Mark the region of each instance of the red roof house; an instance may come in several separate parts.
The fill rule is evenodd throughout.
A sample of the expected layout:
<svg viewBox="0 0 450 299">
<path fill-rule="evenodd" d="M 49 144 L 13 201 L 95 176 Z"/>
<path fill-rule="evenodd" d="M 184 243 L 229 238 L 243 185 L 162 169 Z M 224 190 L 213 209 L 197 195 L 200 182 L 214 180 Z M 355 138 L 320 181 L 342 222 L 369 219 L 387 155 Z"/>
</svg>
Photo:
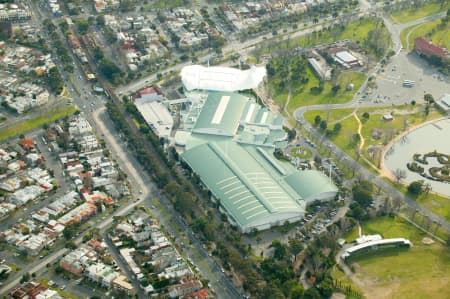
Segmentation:
<svg viewBox="0 0 450 299">
<path fill-rule="evenodd" d="M 414 40 L 414 48 L 417 53 L 421 55 L 443 57 L 449 55 L 449 51 L 445 48 L 434 44 L 428 39 L 424 37 L 419 37 Z"/>
</svg>

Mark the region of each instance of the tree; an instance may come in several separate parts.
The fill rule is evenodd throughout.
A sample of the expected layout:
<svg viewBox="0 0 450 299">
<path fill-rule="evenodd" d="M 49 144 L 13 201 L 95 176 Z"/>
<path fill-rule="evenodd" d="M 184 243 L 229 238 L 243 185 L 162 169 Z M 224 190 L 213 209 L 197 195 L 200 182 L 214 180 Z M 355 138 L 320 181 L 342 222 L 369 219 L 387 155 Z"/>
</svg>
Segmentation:
<svg viewBox="0 0 450 299">
<path fill-rule="evenodd" d="M 305 291 L 302 285 L 300 284 L 296 284 L 291 290 L 291 294 L 290 298 L 293 299 L 300 299 L 304 298 L 304 295 Z"/>
<path fill-rule="evenodd" d="M 96 18 L 96 22 L 98 26 L 104 26 L 105 24 L 105 19 L 103 15 L 98 15 Z"/>
<path fill-rule="evenodd" d="M 427 103 L 424 109 L 424 115 L 427 116 L 429 115 L 430 111 L 430 105 Z"/>
<path fill-rule="evenodd" d="M 321 122 L 321 117 L 318 115 L 316 115 L 314 119 L 314 122 L 316 126 L 320 124 Z"/>
<path fill-rule="evenodd" d="M 326 275 L 324 279 L 318 284 L 317 283 L 317 288 L 320 294 L 321 294 L 321 298 L 329 298 L 332 296 L 334 288 L 333 281 L 333 279 L 328 275 Z"/>
<path fill-rule="evenodd" d="M 274 258 L 278 260 L 282 260 L 286 256 L 287 250 L 285 245 L 283 244 L 278 240 L 274 240 L 271 245 L 274 249 Z"/>
<path fill-rule="evenodd" d="M 331 90 L 332 90 L 333 94 L 336 94 L 341 88 L 341 86 L 339 85 L 334 85 Z"/>
<path fill-rule="evenodd" d="M 77 246 L 74 242 L 70 241 L 65 243 L 65 247 L 73 250 L 77 248 Z"/>
<path fill-rule="evenodd" d="M 389 33 L 384 27 L 379 27 L 369 31 L 366 38 L 364 42 L 369 49 L 371 49 L 376 56 L 381 57 L 387 50 L 391 41 Z"/>
<path fill-rule="evenodd" d="M 434 103 L 434 97 L 430 94 L 428 93 L 424 95 L 424 100 L 430 104 Z"/>
<path fill-rule="evenodd" d="M 73 224 L 68 224 L 63 230 L 63 235 L 66 240 L 72 239 L 75 235 L 77 231 L 75 225 Z"/>
<path fill-rule="evenodd" d="M 412 100 L 411 103 L 412 106 L 415 106 L 416 105 L 416 101 L 414 100 Z"/>
<path fill-rule="evenodd" d="M 370 116 L 368 112 L 365 112 L 361 115 L 364 117 L 362 118 L 369 119 Z"/>
<path fill-rule="evenodd" d="M 76 22 L 77 28 L 80 33 L 80 34 L 84 35 L 87 34 L 89 28 L 89 24 L 88 20 L 84 19 L 78 19 Z"/>
<path fill-rule="evenodd" d="M 420 181 L 414 181 L 409 184 L 407 188 L 408 192 L 413 195 L 417 196 L 421 194 L 423 192 L 424 188 L 424 181 L 422 180 L 418 180 Z"/>
<path fill-rule="evenodd" d="M 323 119 L 320 123 L 320 129 L 323 130 L 327 129 L 327 122 L 324 120 Z"/>
<path fill-rule="evenodd" d="M 373 199 L 372 195 L 370 191 L 359 186 L 353 189 L 353 200 L 357 202 L 361 207 L 366 208 L 372 204 L 373 203 Z"/>
<path fill-rule="evenodd" d="M 23 283 L 28 282 L 31 278 L 31 277 L 30 273 L 26 272 L 25 275 L 24 273 L 20 280 L 20 283 Z"/>
<path fill-rule="evenodd" d="M 340 131 L 342 127 L 343 126 L 339 123 L 336 123 L 333 128 L 333 133 L 338 134 Z"/>
<path fill-rule="evenodd" d="M 112 61 L 107 58 L 104 57 L 104 58 L 100 60 L 98 68 L 102 75 L 106 77 L 111 83 L 117 84 L 121 79 L 122 72 L 118 66 Z"/>
<path fill-rule="evenodd" d="M 307 289 L 304 294 L 304 299 L 322 299 L 322 297 L 316 288 L 312 287 L 308 289 Z"/>
<path fill-rule="evenodd" d="M 406 171 L 401 169 L 398 169 L 398 168 L 394 170 L 393 174 L 395 178 L 397 183 L 401 180 L 405 178 L 406 178 Z"/>
</svg>

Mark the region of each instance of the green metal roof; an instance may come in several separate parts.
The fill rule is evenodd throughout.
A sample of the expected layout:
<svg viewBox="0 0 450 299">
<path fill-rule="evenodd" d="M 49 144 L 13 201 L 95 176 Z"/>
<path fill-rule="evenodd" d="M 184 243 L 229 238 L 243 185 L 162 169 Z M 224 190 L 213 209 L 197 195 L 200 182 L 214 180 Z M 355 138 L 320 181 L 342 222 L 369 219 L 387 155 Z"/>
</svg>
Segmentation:
<svg viewBox="0 0 450 299">
<path fill-rule="evenodd" d="M 289 163 L 282 163 L 273 156 L 273 148 L 282 148 L 287 145 L 286 132 L 280 128 L 283 121 L 283 116 L 274 116 L 271 112 L 244 96 L 235 93 L 219 92 L 195 94 L 191 108 L 184 118 L 184 130 L 192 133 L 184 139 L 179 136 L 178 141 L 185 146 L 185 152 L 180 156 L 193 170 L 226 210 L 230 218 L 244 231 L 248 231 L 253 227 L 266 227 L 271 224 L 280 224 L 287 220 L 296 220 L 304 214 L 306 201 L 332 197 L 337 190 L 322 173 L 315 171 L 298 171 Z"/>
<path fill-rule="evenodd" d="M 308 201 L 319 199 L 325 194 L 330 193 L 336 193 L 338 190 L 336 186 L 331 182 L 327 176 L 318 171 L 312 170 L 305 170 L 303 171 L 296 171 L 291 174 L 285 178 L 285 181 L 303 198 Z"/>
<path fill-rule="evenodd" d="M 185 152 L 182 157 L 201 178 L 203 182 L 211 191 L 237 223 L 245 230 L 250 227 L 266 222 L 268 218 L 277 219 L 282 222 L 296 215 L 304 214 L 304 203 L 300 201 L 300 196 L 287 184 L 281 178 L 278 170 L 272 169 L 268 171 L 261 163 L 261 159 L 267 159 L 259 152 L 250 154 L 246 148 L 232 141 L 226 140 L 219 142 L 210 142 L 198 145 Z M 255 153 L 262 156 L 258 159 L 254 158 Z M 255 150 L 254 146 L 248 149 Z"/>
<path fill-rule="evenodd" d="M 205 134 L 210 134 L 232 136 L 236 133 L 239 125 L 239 121 L 244 110 L 249 100 L 248 98 L 235 93 L 213 92 L 214 93 L 209 93 L 206 101 L 196 121 L 193 132 Z"/>
</svg>

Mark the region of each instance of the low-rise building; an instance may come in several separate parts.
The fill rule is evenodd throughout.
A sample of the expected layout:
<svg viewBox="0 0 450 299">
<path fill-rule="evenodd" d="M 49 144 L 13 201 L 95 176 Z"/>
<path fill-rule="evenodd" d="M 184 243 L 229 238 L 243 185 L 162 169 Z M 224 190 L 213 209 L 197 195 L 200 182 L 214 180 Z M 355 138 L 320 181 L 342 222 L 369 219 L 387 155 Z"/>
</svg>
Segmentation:
<svg viewBox="0 0 450 299">
<path fill-rule="evenodd" d="M 442 57 L 450 55 L 449 54 L 449 50 L 444 47 L 438 46 L 440 45 L 433 44 L 431 40 L 425 37 L 419 37 L 414 40 L 414 49 L 419 55 L 423 55 L 429 57 L 434 56 L 442 58 Z"/>
<path fill-rule="evenodd" d="M 57 221 L 62 224 L 66 226 L 69 224 L 74 223 L 80 223 L 87 220 L 89 218 L 96 213 L 97 209 L 95 205 L 88 203 L 84 203 L 70 211 L 58 219 Z"/>
<path fill-rule="evenodd" d="M 444 94 L 440 99 L 436 101 L 436 103 L 437 107 L 446 113 L 450 113 L 450 94 Z"/>
</svg>

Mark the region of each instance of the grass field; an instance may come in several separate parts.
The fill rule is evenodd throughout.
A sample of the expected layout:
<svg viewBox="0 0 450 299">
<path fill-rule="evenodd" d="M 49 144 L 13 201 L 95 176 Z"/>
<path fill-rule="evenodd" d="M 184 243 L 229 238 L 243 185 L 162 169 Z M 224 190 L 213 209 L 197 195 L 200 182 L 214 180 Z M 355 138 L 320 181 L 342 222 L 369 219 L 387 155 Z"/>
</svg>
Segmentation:
<svg viewBox="0 0 450 299">
<path fill-rule="evenodd" d="M 69 107 L 58 108 L 44 112 L 44 113 L 32 119 L 27 120 L 1 130 L 0 133 L 0 141 L 19 135 L 39 127 L 47 123 L 52 122 L 59 119 L 70 115 L 76 112 L 77 110 L 75 106 L 67 106 Z"/>
<path fill-rule="evenodd" d="M 399 218 L 382 217 L 363 224 L 363 230 L 365 234 L 379 233 L 385 237 L 402 237 L 410 239 L 414 245 L 411 249 L 398 251 L 394 250 L 366 255 L 355 258 L 352 262 L 357 278 L 365 283 L 368 288 L 364 288 L 367 298 L 448 298 L 448 288 L 450 281 L 450 250 L 442 245 L 437 243 L 430 245 L 424 245 L 421 241 L 425 234 L 404 222 Z"/>
<path fill-rule="evenodd" d="M 341 89 L 335 94 L 331 91 L 332 83 L 328 82 L 324 83 L 324 89 L 321 94 L 315 95 L 310 92 L 310 89 L 315 86 L 319 86 L 319 80 L 313 72 L 309 65 L 307 68 L 307 75 L 309 79 L 308 83 L 300 89 L 293 88 L 293 90 L 289 104 L 287 108 L 288 112 L 291 113 L 298 107 L 320 104 L 327 104 L 344 103 L 351 100 L 356 90 L 357 91 L 364 81 L 366 77 L 364 74 L 352 72 L 345 72 L 341 73 L 336 83 L 340 85 Z M 274 96 L 274 99 L 279 106 L 283 107 L 287 99 L 287 93 L 279 93 Z M 353 90 L 346 90 L 346 86 L 350 83 L 354 83 L 354 86 Z"/>
<path fill-rule="evenodd" d="M 416 201 L 422 205 L 423 206 L 435 213 L 442 216 L 448 221 L 450 221 L 450 198 L 431 193 L 427 195 L 423 194 L 416 198 Z"/>
<path fill-rule="evenodd" d="M 392 20 L 397 23 L 406 23 L 418 19 L 431 15 L 447 10 L 450 6 L 450 2 L 448 2 L 441 8 L 441 1 L 437 1 L 435 2 L 429 2 L 417 8 L 404 9 L 393 12 L 391 15 Z"/>
<path fill-rule="evenodd" d="M 170 9 L 182 6 L 184 7 L 188 7 L 189 6 L 188 4 L 190 1 L 187 2 L 182 0 L 173 0 L 169 1 L 165 0 L 155 0 L 157 1 L 152 1 L 152 3 L 144 6 L 144 10 L 161 9 Z"/>
<path fill-rule="evenodd" d="M 442 116 L 440 112 L 432 108 L 429 115 L 425 117 L 423 111 L 424 105 L 418 105 L 414 106 L 409 105 L 393 106 L 386 107 L 366 108 L 359 109 L 357 114 L 362 123 L 362 128 L 361 132 L 365 141 L 363 149 L 363 155 L 369 160 L 373 159 L 367 150 L 371 146 L 379 146 L 383 147 L 390 138 L 387 136 L 391 135 L 391 139 L 402 132 L 404 128 L 409 128 L 430 120 L 438 118 Z M 354 158 L 356 157 L 356 144 L 349 142 L 350 132 L 357 133 L 357 121 L 353 117 L 349 117 L 341 122 L 342 128 L 339 134 L 330 136 L 330 140 Z M 314 116 L 319 115 L 322 119 L 326 119 L 331 129 L 334 123 L 350 115 L 354 109 L 337 109 L 326 111 L 309 111 L 305 113 L 305 119 L 311 123 L 314 123 Z M 377 140 L 372 138 L 372 129 L 380 129 L 383 133 L 381 138 Z M 382 119 L 382 115 L 394 112 L 394 120 L 387 122 Z M 365 112 L 369 112 L 369 119 L 364 119 L 362 116 Z"/>
<path fill-rule="evenodd" d="M 444 26 L 438 26 L 442 23 L 440 19 L 431 22 L 406 28 L 401 32 L 401 41 L 404 48 L 406 49 L 406 37 L 411 30 L 411 34 L 409 36 L 409 50 L 412 50 L 414 46 L 414 39 L 418 37 L 424 36 L 430 38 L 434 44 L 438 44 L 447 48 L 450 48 L 450 23 L 448 23 Z"/>
<path fill-rule="evenodd" d="M 263 48 L 262 54 L 268 54 L 274 50 L 292 49 L 298 46 L 305 48 L 308 47 L 321 44 L 330 43 L 338 40 L 349 39 L 357 42 L 363 47 L 369 31 L 383 25 L 374 18 L 366 18 L 347 24 L 343 31 L 341 28 L 334 27 L 330 30 L 324 30 L 319 33 L 317 32 L 303 36 L 293 38 L 288 41 L 275 42 L 269 47 Z M 366 49 L 370 52 L 371 52 L 371 49 Z"/>
</svg>

